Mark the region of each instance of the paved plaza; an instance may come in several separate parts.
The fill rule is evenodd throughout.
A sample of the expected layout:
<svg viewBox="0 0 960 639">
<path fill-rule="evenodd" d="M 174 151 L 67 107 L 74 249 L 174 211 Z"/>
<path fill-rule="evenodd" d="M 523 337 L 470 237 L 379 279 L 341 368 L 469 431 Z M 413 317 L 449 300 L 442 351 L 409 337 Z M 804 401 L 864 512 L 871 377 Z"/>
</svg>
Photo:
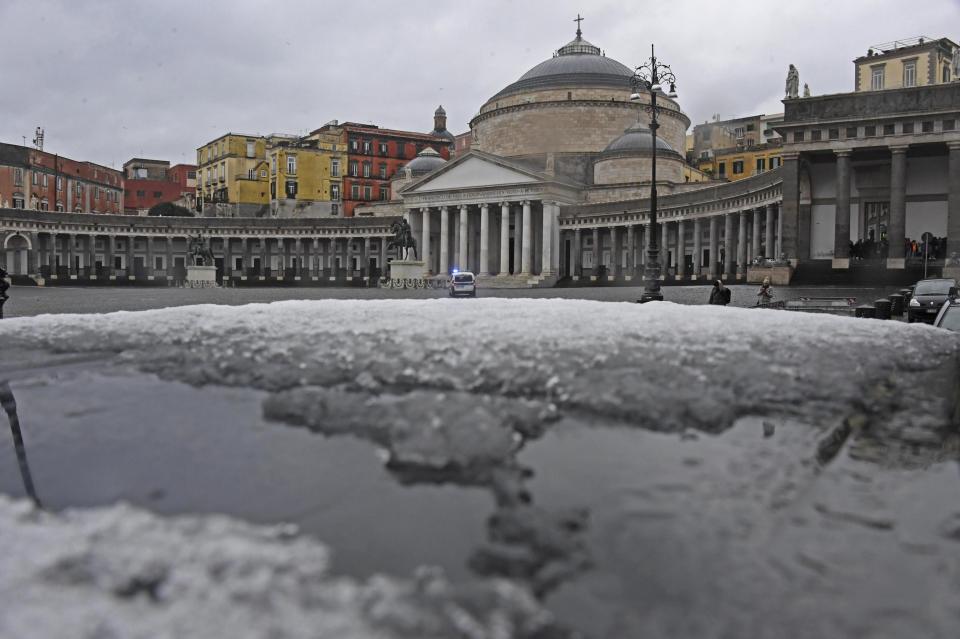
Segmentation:
<svg viewBox="0 0 960 639">
<path fill-rule="evenodd" d="M 204 289 L 148 287 L 13 287 L 4 310 L 5 317 L 10 318 L 53 313 L 100 313 L 118 311 L 132 311 L 197 304 L 214 304 L 235 305 L 304 299 L 429 299 L 447 297 L 446 290 L 406 290 L 350 288 L 234 288 Z M 633 302 L 640 298 L 643 287 L 584 287 L 548 289 L 480 289 L 479 297 L 577 299 L 616 302 Z M 894 292 L 894 288 L 800 287 L 776 288 L 776 299 L 796 299 L 802 297 L 853 297 L 860 303 L 867 303 Z M 663 287 L 665 301 L 689 305 L 706 304 L 711 290 L 710 286 Z M 733 285 L 731 306 L 752 307 L 756 301 L 757 285 Z M 468 305 L 472 300 L 460 300 Z"/>
</svg>

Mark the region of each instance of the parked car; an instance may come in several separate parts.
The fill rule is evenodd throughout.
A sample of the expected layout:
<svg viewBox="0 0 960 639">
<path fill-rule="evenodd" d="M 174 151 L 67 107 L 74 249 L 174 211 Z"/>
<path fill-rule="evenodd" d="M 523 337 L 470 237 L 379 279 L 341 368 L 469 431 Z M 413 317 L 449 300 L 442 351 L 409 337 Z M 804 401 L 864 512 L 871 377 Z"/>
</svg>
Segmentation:
<svg viewBox="0 0 960 639">
<path fill-rule="evenodd" d="M 948 278 L 932 279 L 923 280 L 917 283 L 907 308 L 907 322 L 913 322 L 920 321 L 929 323 L 933 322 L 944 303 L 957 298 L 957 283 L 955 279 Z"/>
<path fill-rule="evenodd" d="M 473 272 L 455 272 L 451 280 L 449 294 L 451 297 L 464 296 L 476 297 L 476 281 Z"/>
<path fill-rule="evenodd" d="M 943 304 L 934 322 L 934 326 L 957 332 L 960 332 L 960 302 L 954 301 L 950 301 Z"/>
</svg>

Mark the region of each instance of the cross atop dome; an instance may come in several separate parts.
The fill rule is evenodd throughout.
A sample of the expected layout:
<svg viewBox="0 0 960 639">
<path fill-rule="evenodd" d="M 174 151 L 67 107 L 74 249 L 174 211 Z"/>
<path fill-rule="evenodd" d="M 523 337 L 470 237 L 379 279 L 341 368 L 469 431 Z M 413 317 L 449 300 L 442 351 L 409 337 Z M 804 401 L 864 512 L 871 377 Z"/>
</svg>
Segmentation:
<svg viewBox="0 0 960 639">
<path fill-rule="evenodd" d="M 573 20 L 578 24 L 576 33 L 577 39 L 581 39 L 582 37 L 581 24 L 580 24 L 584 19 L 578 13 L 577 18 Z"/>
</svg>

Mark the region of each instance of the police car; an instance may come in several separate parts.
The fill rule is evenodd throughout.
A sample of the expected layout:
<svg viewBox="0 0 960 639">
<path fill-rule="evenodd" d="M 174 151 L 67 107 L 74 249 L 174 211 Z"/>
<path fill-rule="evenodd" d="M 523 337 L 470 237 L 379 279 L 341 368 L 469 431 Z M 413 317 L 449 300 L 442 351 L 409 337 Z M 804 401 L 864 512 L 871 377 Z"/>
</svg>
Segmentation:
<svg viewBox="0 0 960 639">
<path fill-rule="evenodd" d="M 465 296 L 476 297 L 476 281 L 473 273 L 464 271 L 454 271 L 452 275 L 449 292 L 450 297 Z"/>
</svg>

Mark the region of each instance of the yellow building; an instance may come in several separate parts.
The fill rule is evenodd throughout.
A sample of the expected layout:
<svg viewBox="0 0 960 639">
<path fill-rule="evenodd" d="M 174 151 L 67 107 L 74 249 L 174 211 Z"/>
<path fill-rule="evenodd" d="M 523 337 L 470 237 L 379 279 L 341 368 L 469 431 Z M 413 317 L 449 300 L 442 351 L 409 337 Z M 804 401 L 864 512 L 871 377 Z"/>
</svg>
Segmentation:
<svg viewBox="0 0 960 639">
<path fill-rule="evenodd" d="M 202 202 L 205 215 L 261 215 L 269 203 L 269 196 L 266 154 L 272 138 L 228 133 L 204 145 L 197 150 L 197 202 Z"/>
<path fill-rule="evenodd" d="M 873 46 L 869 48 L 867 54 L 855 60 L 855 91 L 860 92 L 913 87 L 947 83 L 955 80 L 951 66 L 951 60 L 959 45 L 947 38 L 933 39 L 922 37 L 916 37 Z"/>
<path fill-rule="evenodd" d="M 269 201 L 272 215 L 282 217 L 318 217 L 341 215 L 342 177 L 347 165 L 347 146 L 339 133 L 318 131 L 307 137 L 281 141 L 267 150 L 269 165 Z"/>
<path fill-rule="evenodd" d="M 731 181 L 735 181 L 760 174 L 779 167 L 782 163 L 782 146 L 778 144 L 763 144 L 750 147 L 739 147 L 715 150 L 710 158 L 698 162 L 698 168 L 716 179 L 725 179 Z"/>
</svg>

